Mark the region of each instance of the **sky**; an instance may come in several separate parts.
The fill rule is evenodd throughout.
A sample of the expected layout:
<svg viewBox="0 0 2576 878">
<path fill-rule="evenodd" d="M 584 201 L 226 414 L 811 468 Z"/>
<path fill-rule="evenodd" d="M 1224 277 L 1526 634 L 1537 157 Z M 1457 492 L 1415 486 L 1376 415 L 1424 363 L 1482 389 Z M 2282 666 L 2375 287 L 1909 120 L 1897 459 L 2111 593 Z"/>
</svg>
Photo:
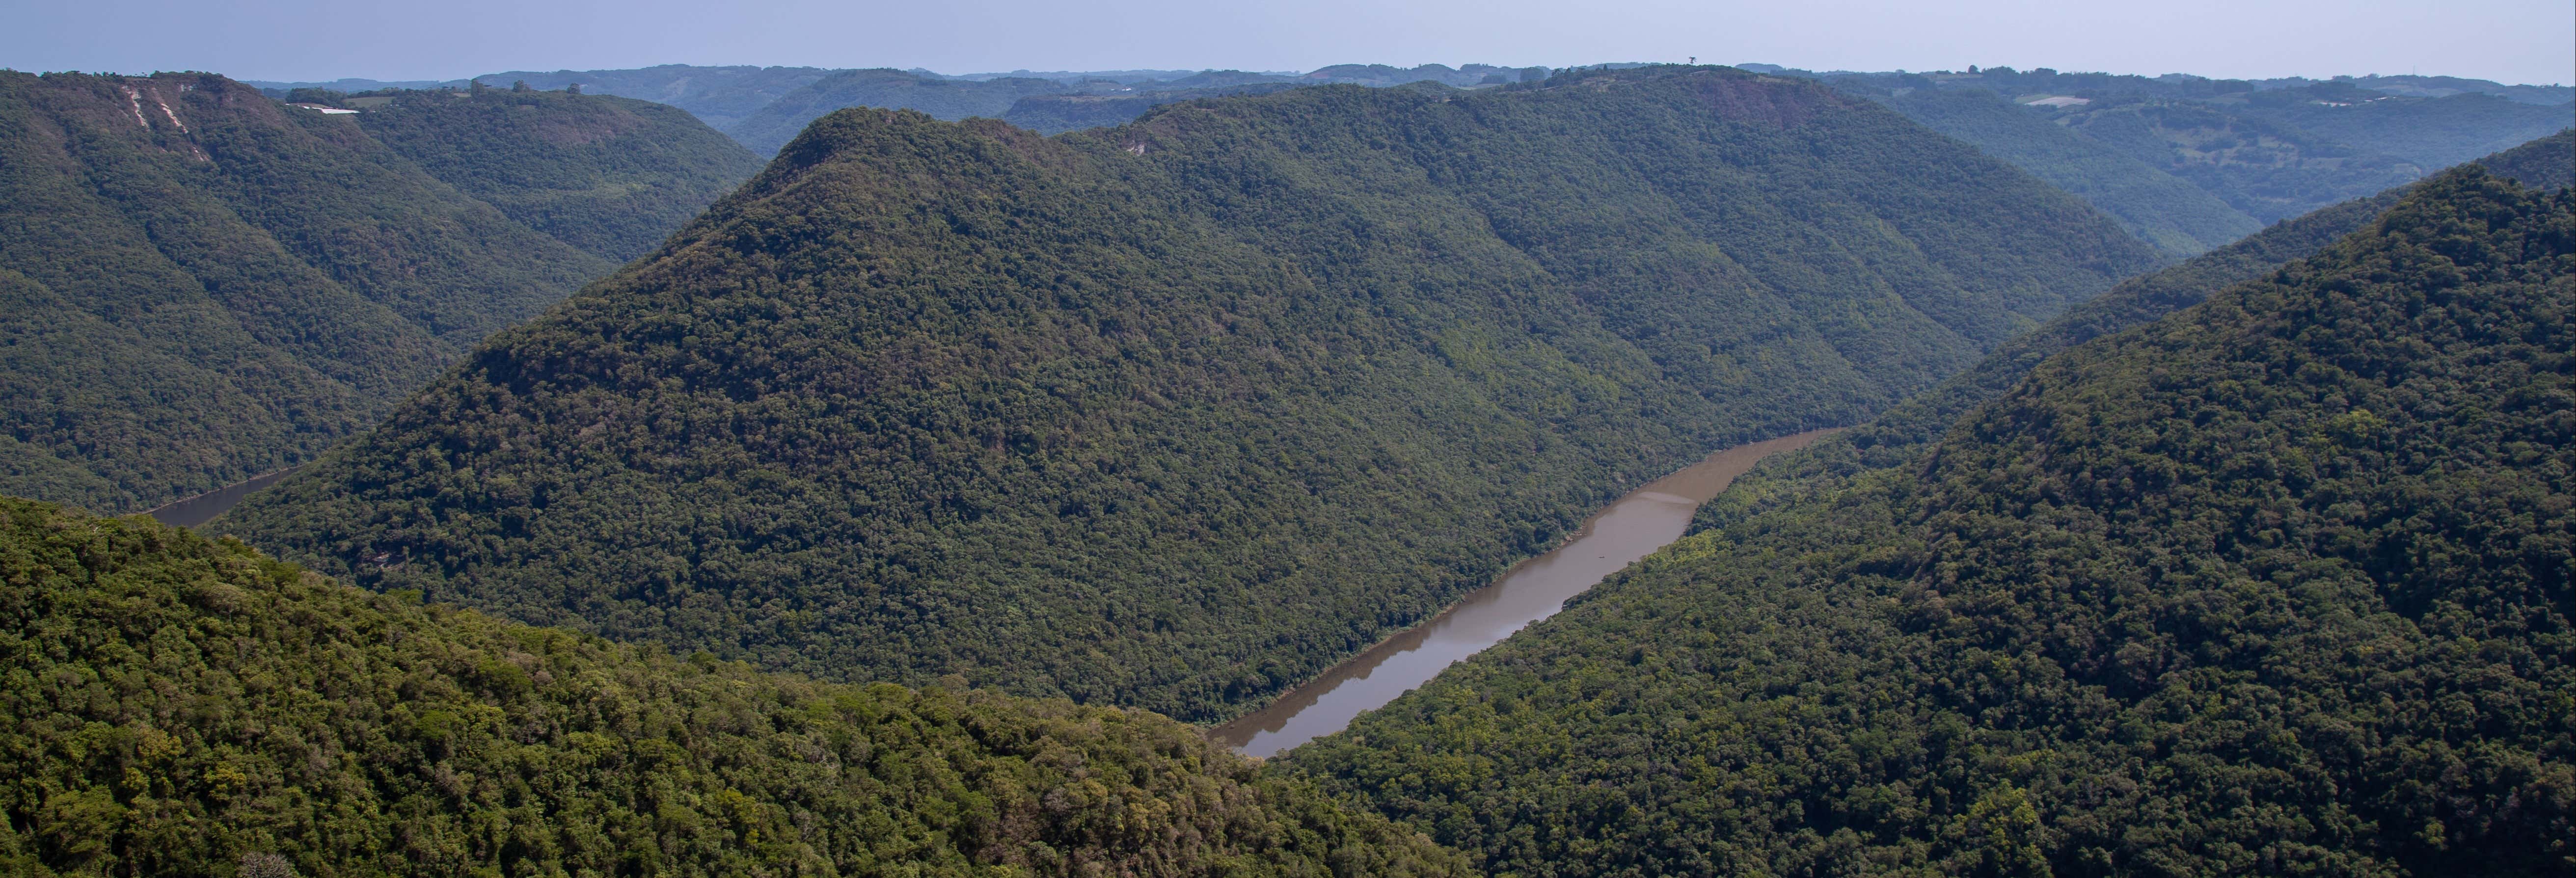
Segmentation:
<svg viewBox="0 0 2576 878">
<path fill-rule="evenodd" d="M 2160 0 L 2125 4 L 2018 0 L 1800 0 L 1590 3 L 1544 0 L 1305 0 L 1252 4 L 1158 0 L 967 0 L 706 2 L 702 0 L 543 0 L 487 5 L 314 0 L 124 0 L 114 4 L 0 0 L 0 67 L 25 71 L 145 72 L 197 69 L 256 80 L 445 80 L 508 70 L 607 69 L 670 63 L 922 68 L 953 74 L 1016 70 L 1200 69 L 1307 70 L 1335 63 L 1567 65 L 1616 61 L 1771 63 L 1816 70 L 1935 70 L 1998 65 L 2153 75 L 2180 72 L 2226 78 L 2424 73 L 2539 84 L 2576 82 L 2576 4 L 2565 0 L 2282 0 Z"/>
</svg>

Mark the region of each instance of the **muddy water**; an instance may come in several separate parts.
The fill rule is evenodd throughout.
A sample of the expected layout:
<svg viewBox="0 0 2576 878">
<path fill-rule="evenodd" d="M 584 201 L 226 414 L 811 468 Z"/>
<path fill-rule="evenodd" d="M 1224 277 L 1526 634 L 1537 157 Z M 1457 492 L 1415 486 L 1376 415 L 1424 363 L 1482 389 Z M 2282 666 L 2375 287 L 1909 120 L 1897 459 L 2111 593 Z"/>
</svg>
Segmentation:
<svg viewBox="0 0 2576 878">
<path fill-rule="evenodd" d="M 145 513 L 164 524 L 183 527 L 196 527 L 236 505 L 250 493 L 273 484 L 295 471 L 298 467 L 267 474 L 158 507 Z"/>
<path fill-rule="evenodd" d="M 1494 584 L 1474 592 L 1433 619 L 1404 632 L 1335 667 L 1263 709 L 1209 731 L 1211 739 L 1263 758 L 1346 727 L 1359 713 L 1381 706 L 1427 681 L 1452 663 L 1484 649 L 1526 626 L 1555 614 L 1573 596 L 1682 536 L 1698 507 L 1767 455 L 1802 447 L 1835 431 L 1818 430 L 1717 451 L 1692 466 L 1637 489 L 1590 518 L 1562 547 L 1512 567 Z"/>
</svg>

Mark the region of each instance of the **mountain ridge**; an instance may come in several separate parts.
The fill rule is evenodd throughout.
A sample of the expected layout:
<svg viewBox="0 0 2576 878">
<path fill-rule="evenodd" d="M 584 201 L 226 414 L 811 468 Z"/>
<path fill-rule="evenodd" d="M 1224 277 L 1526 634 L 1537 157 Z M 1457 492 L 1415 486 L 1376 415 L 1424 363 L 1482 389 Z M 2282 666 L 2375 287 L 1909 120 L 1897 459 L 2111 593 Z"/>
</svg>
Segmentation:
<svg viewBox="0 0 2576 878">
<path fill-rule="evenodd" d="M 527 92 L 410 92 L 353 99 L 339 92 L 306 93 L 303 105 L 282 103 L 216 74 L 178 73 L 148 77 L 0 74 L 0 297 L 0 437 L 0 489 L 110 512 L 136 511 L 311 461 L 336 442 L 363 429 L 494 330 L 534 315 L 626 259 L 656 247 L 675 226 L 757 169 L 757 158 L 680 110 L 623 98 Z"/>
<path fill-rule="evenodd" d="M 1561 76 L 1546 87 L 1438 92 L 1337 86 L 1157 107 L 1127 127 L 1044 138 L 999 122 L 940 123 L 914 112 L 843 110 L 812 124 L 768 169 L 676 238 L 674 249 L 491 343 L 378 432 L 212 524 L 376 588 L 423 588 L 436 597 L 825 674 L 968 675 L 982 685 L 1138 705 L 1193 719 L 1226 716 L 1429 613 L 1578 520 L 1601 500 L 1720 446 L 1860 416 L 1973 360 L 1976 352 L 2155 258 L 2086 205 L 1869 104 L 1810 84 L 1711 68 Z"/>
</svg>

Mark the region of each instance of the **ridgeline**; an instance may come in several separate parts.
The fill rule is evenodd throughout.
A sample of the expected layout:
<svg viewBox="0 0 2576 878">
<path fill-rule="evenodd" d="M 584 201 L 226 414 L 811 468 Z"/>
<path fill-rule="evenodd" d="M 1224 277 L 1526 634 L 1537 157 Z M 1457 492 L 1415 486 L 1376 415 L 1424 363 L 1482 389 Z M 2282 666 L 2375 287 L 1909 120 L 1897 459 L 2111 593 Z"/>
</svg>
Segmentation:
<svg viewBox="0 0 2576 878">
<path fill-rule="evenodd" d="M 1135 124 L 1044 139 L 997 122 L 943 123 L 914 112 L 841 111 L 816 122 L 760 177 L 681 233 L 664 252 L 487 345 L 366 438 L 209 525 L 362 584 L 824 676 L 924 682 L 951 672 L 1009 692 L 1142 706 L 1194 721 L 1231 716 L 1417 620 L 1551 541 L 1603 501 L 1719 447 L 1863 418 L 1974 363 L 1986 349 L 2157 261 L 2150 252 L 2084 203 L 1870 103 L 1814 84 L 1717 67 L 1583 72 L 1496 89 L 1326 87 L 1157 107 Z"/>
</svg>

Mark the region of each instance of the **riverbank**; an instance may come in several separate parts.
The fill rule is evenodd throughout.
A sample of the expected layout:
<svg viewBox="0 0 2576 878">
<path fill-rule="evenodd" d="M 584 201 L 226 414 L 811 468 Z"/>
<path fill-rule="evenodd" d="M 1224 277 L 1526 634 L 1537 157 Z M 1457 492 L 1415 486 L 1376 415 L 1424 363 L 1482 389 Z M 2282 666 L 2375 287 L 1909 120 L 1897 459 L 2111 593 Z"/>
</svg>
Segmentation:
<svg viewBox="0 0 2576 878">
<path fill-rule="evenodd" d="M 1262 709 L 1208 730 L 1209 738 L 1253 757 L 1265 757 L 1343 728 L 1360 713 L 1373 709 L 1428 681 L 1453 662 L 1479 652 L 1524 627 L 1559 612 L 1567 600 L 1682 536 L 1700 504 L 1722 492 L 1736 478 L 1770 455 L 1800 448 L 1837 431 L 1826 428 L 1720 450 L 1691 466 L 1636 489 L 1589 518 L 1557 548 L 1514 565 L 1493 584 L 1471 593 L 1433 618 L 1385 640 L 1286 693 Z"/>
</svg>

